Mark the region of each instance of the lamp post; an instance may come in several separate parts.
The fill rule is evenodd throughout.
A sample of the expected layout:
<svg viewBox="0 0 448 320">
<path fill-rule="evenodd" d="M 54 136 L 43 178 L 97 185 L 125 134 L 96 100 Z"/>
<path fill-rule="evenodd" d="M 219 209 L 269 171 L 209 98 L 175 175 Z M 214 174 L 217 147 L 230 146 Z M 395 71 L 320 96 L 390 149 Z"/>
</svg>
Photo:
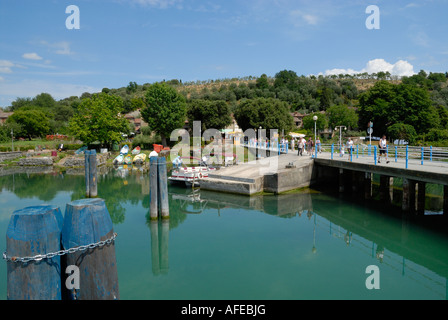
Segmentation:
<svg viewBox="0 0 448 320">
<path fill-rule="evenodd" d="M 347 128 L 346 126 L 338 126 L 334 128 L 336 129 L 334 130 L 338 130 L 338 127 L 340 132 L 340 137 L 339 141 L 340 149 L 341 151 L 342 145 L 342 127 L 345 131 Z"/>
<path fill-rule="evenodd" d="M 13 129 L 11 129 L 11 133 L 12 143 L 12 153 L 14 151 L 13 136 Z"/>
<path fill-rule="evenodd" d="M 317 136 L 316 125 L 318 118 L 315 114 L 313 117 L 314 123 L 314 142 L 315 152 L 316 150 L 315 154 L 317 155 L 317 151 L 316 140 Z"/>
</svg>

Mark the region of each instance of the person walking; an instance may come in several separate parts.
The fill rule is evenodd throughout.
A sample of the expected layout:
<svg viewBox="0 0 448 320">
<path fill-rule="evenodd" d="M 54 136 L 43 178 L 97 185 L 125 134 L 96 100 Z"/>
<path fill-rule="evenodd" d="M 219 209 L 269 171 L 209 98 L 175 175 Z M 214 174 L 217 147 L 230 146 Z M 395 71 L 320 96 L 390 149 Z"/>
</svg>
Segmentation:
<svg viewBox="0 0 448 320">
<path fill-rule="evenodd" d="M 349 159 L 351 155 L 353 150 L 353 140 L 350 138 L 348 138 L 347 145 L 348 157 Z"/>
<path fill-rule="evenodd" d="M 316 140 L 316 148 L 317 152 L 321 153 L 322 152 L 321 149 L 321 142 L 319 137 L 317 137 Z"/>
<path fill-rule="evenodd" d="M 384 154 L 386 161 L 386 163 L 389 163 L 387 153 L 387 144 L 386 135 L 383 135 L 381 139 L 379 141 L 379 152 L 378 163 L 380 163 L 381 156 Z"/>
<path fill-rule="evenodd" d="M 303 155 L 303 151 L 305 144 L 305 139 L 304 141 L 303 137 L 300 137 L 298 143 L 298 155 L 302 156 Z"/>
<path fill-rule="evenodd" d="M 313 141 L 310 136 L 309 139 L 307 142 L 307 151 L 309 155 L 312 155 L 313 151 L 313 146 L 314 146 Z"/>
</svg>

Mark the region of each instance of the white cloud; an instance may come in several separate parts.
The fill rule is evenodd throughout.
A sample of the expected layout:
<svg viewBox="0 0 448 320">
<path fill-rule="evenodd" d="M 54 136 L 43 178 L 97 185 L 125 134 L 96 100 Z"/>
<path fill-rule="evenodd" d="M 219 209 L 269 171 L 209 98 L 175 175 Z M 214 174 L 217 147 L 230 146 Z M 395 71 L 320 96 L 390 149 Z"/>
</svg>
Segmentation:
<svg viewBox="0 0 448 320">
<path fill-rule="evenodd" d="M 0 82 L 4 81 L 4 78 L 0 76 Z"/>
<path fill-rule="evenodd" d="M 15 66 L 11 61 L 5 60 L 0 60 L 0 73 L 12 73 L 12 69 L 11 68 Z"/>
<path fill-rule="evenodd" d="M 316 15 L 305 13 L 300 10 L 294 10 L 290 12 L 290 16 L 292 23 L 296 26 L 300 26 L 303 21 L 307 24 L 311 25 L 315 25 L 318 23 L 319 19 Z"/>
<path fill-rule="evenodd" d="M 386 72 L 390 72 L 391 75 L 402 76 L 411 76 L 415 74 L 413 65 L 408 62 L 403 60 L 396 61 L 398 62 L 392 64 L 388 62 L 383 59 L 374 59 L 367 62 L 366 67 L 358 71 L 351 69 L 333 69 L 325 71 L 325 75 L 344 74 L 355 74 L 367 72 L 368 74 L 377 73 L 381 71 Z"/>
<path fill-rule="evenodd" d="M 37 54 L 37 53 L 26 53 L 21 56 L 25 59 L 34 60 L 40 60 L 44 59 Z"/>
<path fill-rule="evenodd" d="M 44 41 L 40 41 L 40 44 L 45 46 L 49 48 L 55 53 L 61 55 L 68 55 L 75 54 L 71 51 L 70 44 L 70 43 L 66 41 L 62 41 L 53 43 L 49 43 L 49 42 L 42 40 Z"/>
</svg>

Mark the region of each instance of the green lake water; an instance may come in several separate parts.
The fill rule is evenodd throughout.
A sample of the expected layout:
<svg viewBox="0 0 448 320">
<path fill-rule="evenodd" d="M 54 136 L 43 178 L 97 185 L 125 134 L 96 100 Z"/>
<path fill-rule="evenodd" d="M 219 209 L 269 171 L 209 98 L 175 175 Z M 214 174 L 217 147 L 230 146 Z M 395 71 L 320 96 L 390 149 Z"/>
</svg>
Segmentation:
<svg viewBox="0 0 448 320">
<path fill-rule="evenodd" d="M 111 169 L 98 177 L 98 194 L 105 200 L 118 236 L 115 242 L 121 299 L 156 300 L 163 299 L 195 300 L 212 299 L 231 300 L 355 299 L 447 299 L 448 238 L 446 234 L 391 215 L 385 210 L 321 192 L 308 192 L 250 197 L 201 191 L 193 198 L 191 189 L 170 186 L 170 220 L 164 223 L 160 222 L 151 223 L 149 219 L 149 177 L 137 169 L 121 170 Z M 57 173 L 37 174 L 14 174 L 0 177 L 2 189 L 0 195 L 0 251 L 6 250 L 6 231 L 12 211 L 26 207 L 45 203 L 59 206 L 63 214 L 67 203 L 84 197 L 85 189 L 84 175 L 75 175 Z M 379 270 L 380 289 L 366 289 L 366 268 L 371 265 L 377 266 Z M 6 299 L 6 261 L 0 262 L 0 299 Z"/>
</svg>

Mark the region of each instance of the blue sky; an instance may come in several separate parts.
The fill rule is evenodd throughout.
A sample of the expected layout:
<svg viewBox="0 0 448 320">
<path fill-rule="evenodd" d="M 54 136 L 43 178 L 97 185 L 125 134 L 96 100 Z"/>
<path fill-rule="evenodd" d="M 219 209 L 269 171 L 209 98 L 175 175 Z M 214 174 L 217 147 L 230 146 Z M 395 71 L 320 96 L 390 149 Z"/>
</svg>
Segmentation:
<svg viewBox="0 0 448 320">
<path fill-rule="evenodd" d="M 399 75 L 409 75 L 422 69 L 431 72 L 448 72 L 448 0 L 386 0 L 382 1 L 340 0 L 238 0 L 73 0 L 69 1 L 47 0 L 0 0 L 0 106 L 5 107 L 18 97 L 32 97 L 43 92 L 49 92 L 56 100 L 86 92 L 99 92 L 103 87 L 114 88 L 125 86 L 131 81 L 141 84 L 173 79 L 188 81 L 266 75 L 271 76 L 282 70 L 294 70 L 298 75 L 387 71 Z M 376 5 L 380 11 L 380 29 L 368 30 L 365 20 L 371 15 L 365 12 L 368 5 Z M 80 13 L 80 29 L 66 29 L 66 19 L 71 15 L 65 12 L 68 5 L 77 5 Z"/>
</svg>

